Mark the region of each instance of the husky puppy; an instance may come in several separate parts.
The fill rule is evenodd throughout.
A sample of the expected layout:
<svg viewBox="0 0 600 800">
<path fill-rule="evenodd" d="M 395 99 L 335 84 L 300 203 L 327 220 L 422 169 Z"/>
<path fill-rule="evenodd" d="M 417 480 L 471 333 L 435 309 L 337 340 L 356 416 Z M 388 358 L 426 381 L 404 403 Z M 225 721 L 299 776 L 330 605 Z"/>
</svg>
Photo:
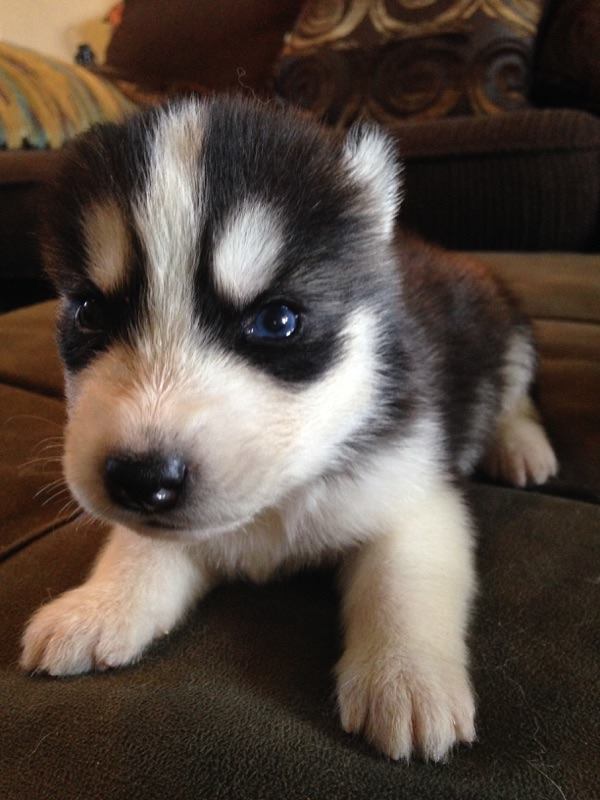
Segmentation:
<svg viewBox="0 0 600 800">
<path fill-rule="evenodd" d="M 177 626 L 190 606 L 219 582 L 241 576 L 262 582 L 278 571 L 339 559 L 345 649 L 336 669 L 339 710 L 344 730 L 361 733 L 390 758 L 444 759 L 455 744 L 474 740 L 474 706 L 465 636 L 475 586 L 472 525 L 456 479 L 485 459 L 493 476 L 516 484 L 541 483 L 556 471 L 556 460 L 528 395 L 536 358 L 529 327 L 484 269 L 396 233 L 395 220 L 401 197 L 401 173 L 393 141 L 373 126 L 358 126 L 342 141 L 300 116 L 232 98 L 203 101 L 188 100 L 150 111 L 121 125 L 100 125 L 73 145 L 60 178 L 47 236 L 47 266 L 62 297 L 57 332 L 65 366 L 69 416 L 63 465 L 70 490 L 84 509 L 115 526 L 87 582 L 40 608 L 25 631 L 21 666 L 63 676 L 136 662 L 151 642 Z"/>
</svg>

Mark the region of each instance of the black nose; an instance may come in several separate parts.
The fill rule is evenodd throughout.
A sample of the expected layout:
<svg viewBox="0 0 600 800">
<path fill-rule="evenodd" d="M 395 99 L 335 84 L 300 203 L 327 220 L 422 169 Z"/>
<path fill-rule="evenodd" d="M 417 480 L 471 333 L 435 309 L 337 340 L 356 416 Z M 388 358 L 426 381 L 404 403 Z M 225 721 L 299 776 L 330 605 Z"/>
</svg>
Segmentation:
<svg viewBox="0 0 600 800">
<path fill-rule="evenodd" d="M 105 464 L 105 483 L 111 499 L 123 507 L 133 511 L 154 512 L 171 510 L 175 507 L 181 496 L 186 474 L 186 467 L 182 459 L 175 456 L 163 457 L 154 454 L 138 457 L 132 457 L 119 455 L 108 457 Z"/>
</svg>

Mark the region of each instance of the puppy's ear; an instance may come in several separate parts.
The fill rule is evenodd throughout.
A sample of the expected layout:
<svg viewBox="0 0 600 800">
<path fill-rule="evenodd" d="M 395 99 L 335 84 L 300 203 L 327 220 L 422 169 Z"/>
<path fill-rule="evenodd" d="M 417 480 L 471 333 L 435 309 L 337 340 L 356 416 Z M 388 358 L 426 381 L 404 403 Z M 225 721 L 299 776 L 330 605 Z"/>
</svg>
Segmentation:
<svg viewBox="0 0 600 800">
<path fill-rule="evenodd" d="M 395 220 L 402 198 L 402 166 L 397 157 L 397 145 L 394 139 L 377 126 L 366 123 L 357 123 L 351 127 L 344 144 L 344 159 L 354 179 L 363 187 L 382 235 L 388 240 L 392 237 Z"/>
</svg>

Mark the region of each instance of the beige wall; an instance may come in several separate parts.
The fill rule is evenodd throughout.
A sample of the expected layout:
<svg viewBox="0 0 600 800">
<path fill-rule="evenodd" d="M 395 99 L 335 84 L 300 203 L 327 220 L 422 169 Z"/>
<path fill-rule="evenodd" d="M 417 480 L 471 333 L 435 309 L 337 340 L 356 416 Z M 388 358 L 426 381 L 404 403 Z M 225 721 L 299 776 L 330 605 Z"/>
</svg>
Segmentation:
<svg viewBox="0 0 600 800">
<path fill-rule="evenodd" d="M 84 42 L 91 44 L 98 56 L 102 58 L 109 38 L 108 24 L 101 22 L 106 13 L 116 2 L 115 0 L 0 0 L 0 40 L 27 47 L 64 60 L 72 61 L 78 44 Z"/>
</svg>

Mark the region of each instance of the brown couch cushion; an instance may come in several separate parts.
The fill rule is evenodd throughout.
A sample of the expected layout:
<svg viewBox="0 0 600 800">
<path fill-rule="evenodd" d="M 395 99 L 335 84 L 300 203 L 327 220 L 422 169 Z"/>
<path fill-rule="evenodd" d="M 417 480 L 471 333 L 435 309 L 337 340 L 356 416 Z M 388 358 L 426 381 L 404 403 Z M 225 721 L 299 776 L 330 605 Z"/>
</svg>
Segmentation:
<svg viewBox="0 0 600 800">
<path fill-rule="evenodd" d="M 276 90 L 280 96 L 316 114 L 332 124 L 345 126 L 359 115 L 387 123 L 404 118 L 430 119 L 450 115 L 477 114 L 487 115 L 527 107 L 530 77 L 530 65 L 537 25 L 541 11 L 541 0 L 519 3 L 508 0 L 474 3 L 470 0 L 427 2 L 408 0 L 352 0 L 343 3 L 326 0 L 309 0 L 287 42 L 277 67 Z"/>
<path fill-rule="evenodd" d="M 5 800 L 132 800 L 156 800 L 326 798 L 344 800 L 491 800 L 594 797 L 598 776 L 596 752 L 600 666 L 597 656 L 600 619 L 600 511 L 598 506 L 493 487 L 475 487 L 470 494 L 477 520 L 480 590 L 471 638 L 473 677 L 478 700 L 478 741 L 471 749 L 460 748 L 446 765 L 394 763 L 377 755 L 363 741 L 342 733 L 335 710 L 331 670 L 340 652 L 339 616 L 333 576 L 328 572 L 308 573 L 260 587 L 240 584 L 220 588 L 199 605 L 182 628 L 154 647 L 138 665 L 122 670 L 60 680 L 25 676 L 17 670 L 18 642 L 27 618 L 40 603 L 83 580 L 102 538 L 99 531 L 76 522 L 49 533 L 0 564 L 0 614 L 4 630 L 0 645 L 0 796 Z"/>
<path fill-rule="evenodd" d="M 47 302 L 0 316 L 0 340 L 2 344 L 0 351 L 0 383 L 28 390 L 55 398 L 62 399 L 63 391 L 62 370 L 55 340 L 54 324 L 56 313 L 56 302 Z"/>
<path fill-rule="evenodd" d="M 192 87 L 214 91 L 248 87 L 258 91 L 265 88 L 286 31 L 292 26 L 301 7 L 301 0 L 221 0 L 217 4 L 212 0 L 127 0 L 121 23 L 117 28 L 107 50 L 106 65 L 111 74 L 156 90 Z"/>
<path fill-rule="evenodd" d="M 0 474 L 0 560 L 73 517 L 76 506 L 66 489 L 62 473 L 61 459 L 65 416 L 62 373 L 54 337 L 55 303 L 51 302 L 0 316 Z"/>
<path fill-rule="evenodd" d="M 61 464 L 64 418 L 64 403 L 0 383 L 0 483 L 1 489 L 0 512 L 0 559 L 72 518 L 77 506 L 70 496 L 63 478 Z"/>
</svg>

